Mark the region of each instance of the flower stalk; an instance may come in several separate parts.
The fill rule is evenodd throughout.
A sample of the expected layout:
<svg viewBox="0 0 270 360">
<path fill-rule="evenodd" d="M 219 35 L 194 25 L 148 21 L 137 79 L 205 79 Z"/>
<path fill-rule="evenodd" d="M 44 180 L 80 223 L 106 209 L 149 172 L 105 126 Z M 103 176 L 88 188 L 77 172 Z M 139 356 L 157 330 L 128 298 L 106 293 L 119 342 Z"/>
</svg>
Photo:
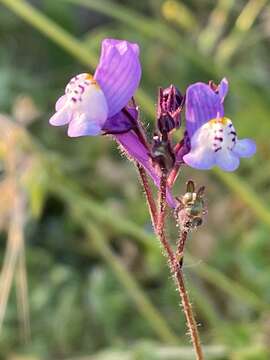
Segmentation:
<svg viewBox="0 0 270 360">
<path fill-rule="evenodd" d="M 174 272 L 175 262 L 175 255 L 169 242 L 167 239 L 165 231 L 166 208 L 167 204 L 166 202 L 167 180 L 167 173 L 166 169 L 162 168 L 160 181 L 160 185 L 158 193 L 158 207 L 159 207 L 157 220 L 156 227 L 156 233 L 159 238 L 165 252 L 168 258 L 169 262 L 169 266 L 172 272 Z"/>
<path fill-rule="evenodd" d="M 192 308 L 187 291 L 186 290 L 183 273 L 181 266 L 180 268 L 179 266 L 178 270 L 175 275 L 176 282 L 178 287 L 178 291 L 180 295 L 183 309 L 186 319 L 189 332 L 192 342 L 196 356 L 196 360 L 203 360 L 204 358 L 198 330 L 196 322 L 194 317 Z"/>
<path fill-rule="evenodd" d="M 154 227 L 168 259 L 170 269 L 177 285 L 177 287 L 181 300 L 182 307 L 186 318 L 187 325 L 196 356 L 196 360 L 204 360 L 200 338 L 191 303 L 185 286 L 184 277 L 182 269 L 183 262 L 184 250 L 188 235 L 188 229 L 180 230 L 176 251 L 174 252 L 166 236 L 165 230 L 166 210 L 166 199 L 167 179 L 167 175 L 164 170 L 161 177 L 161 181 L 159 193 L 159 210 L 156 222 Z M 148 184 L 147 179 L 145 180 L 146 172 L 145 174 L 144 170 L 139 172 L 146 196 L 151 217 L 153 220 L 153 212 L 148 199 L 153 199 L 152 192 Z"/>
<path fill-rule="evenodd" d="M 184 230 L 185 231 L 181 231 L 180 229 L 180 234 L 177 245 L 176 256 L 177 261 L 181 269 L 183 267 L 184 249 L 188 234 L 188 232 Z"/>
<path fill-rule="evenodd" d="M 203 209 L 203 204 L 202 197 L 204 188 L 200 188 L 196 194 L 195 190 L 195 186 L 192 181 L 188 181 L 186 193 L 182 198 L 177 198 L 179 203 L 176 207 L 175 212 L 175 218 L 176 222 L 180 228 L 179 237 L 175 252 L 166 236 L 166 220 L 167 196 L 177 176 L 181 166 L 181 161 L 176 161 L 177 155 L 182 149 L 185 153 L 185 140 L 181 141 L 174 149 L 171 140 L 171 132 L 179 126 L 180 122 L 180 109 L 183 101 L 179 101 L 179 94 L 173 86 L 171 87 L 165 90 L 159 89 L 159 93 L 157 115 L 157 130 L 153 138 L 150 157 L 151 156 L 153 165 L 159 174 L 158 195 L 157 206 L 147 178 L 147 174 L 143 166 L 137 162 L 137 166 L 146 197 L 148 207 L 155 232 L 160 241 L 168 261 L 169 268 L 177 285 L 178 290 L 190 335 L 196 356 L 196 360 L 203 360 L 203 353 L 197 325 L 194 317 L 192 307 L 186 290 L 182 268 L 183 262 L 184 250 L 189 231 L 194 227 L 200 225 L 201 221 L 200 215 Z"/>
<path fill-rule="evenodd" d="M 157 209 L 155 201 L 148 181 L 146 172 L 142 166 L 138 163 L 137 162 L 137 167 L 140 177 L 141 181 L 145 194 L 147 202 L 148 208 L 149 206 L 149 211 L 152 222 L 153 228 L 155 229 L 157 221 Z"/>
</svg>

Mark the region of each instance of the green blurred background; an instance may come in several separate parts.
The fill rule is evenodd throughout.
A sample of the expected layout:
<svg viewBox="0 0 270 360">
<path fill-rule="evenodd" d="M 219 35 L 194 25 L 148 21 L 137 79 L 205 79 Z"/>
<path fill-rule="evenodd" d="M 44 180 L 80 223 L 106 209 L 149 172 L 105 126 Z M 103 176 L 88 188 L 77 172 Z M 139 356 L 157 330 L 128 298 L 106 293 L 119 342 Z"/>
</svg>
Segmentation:
<svg viewBox="0 0 270 360">
<path fill-rule="evenodd" d="M 1 231 L 0 252 L 2 268 L 0 287 L 0 358 L 12 360 L 66 359 L 80 360 L 170 360 L 194 358 L 176 292 L 159 245 L 153 235 L 149 216 L 134 166 L 120 156 L 116 144 L 106 137 L 68 139 L 62 128 L 51 128 L 47 120 L 53 112 L 54 104 L 70 77 L 78 73 L 93 70 L 97 62 L 101 40 L 106 37 L 122 38 L 140 43 L 143 72 L 141 88 L 137 96 L 148 131 L 153 127 L 156 86 L 166 87 L 173 82 L 183 93 L 189 82 L 219 80 L 225 75 L 230 81 L 230 92 L 226 102 L 227 115 L 232 119 L 240 137 L 252 137 L 257 141 L 258 151 L 254 158 L 242 161 L 240 169 L 233 174 L 226 174 L 216 170 L 203 172 L 184 169 L 175 188 L 175 195 L 183 194 L 185 181 L 190 178 L 207 186 L 208 217 L 203 227 L 194 233 L 188 244 L 188 254 L 184 269 L 190 294 L 208 359 L 253 360 L 270 360 L 270 243 L 269 239 L 270 219 L 270 148 L 269 144 L 270 124 L 270 3 L 265 0 L 192 0 L 188 1 L 160 0 L 38 0 L 0 0 L 0 130 L 1 182 L 0 221 Z M 173 239 L 177 236 L 173 224 L 169 224 L 168 231 Z"/>
</svg>

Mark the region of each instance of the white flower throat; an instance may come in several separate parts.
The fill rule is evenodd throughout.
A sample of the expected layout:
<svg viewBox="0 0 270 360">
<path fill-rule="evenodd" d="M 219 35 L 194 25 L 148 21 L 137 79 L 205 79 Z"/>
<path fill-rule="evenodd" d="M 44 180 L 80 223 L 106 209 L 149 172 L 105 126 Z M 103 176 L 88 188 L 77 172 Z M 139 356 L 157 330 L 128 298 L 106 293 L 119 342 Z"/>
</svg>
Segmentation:
<svg viewBox="0 0 270 360">
<path fill-rule="evenodd" d="M 87 92 L 93 87 L 96 91 L 100 91 L 99 85 L 97 83 L 93 78 L 91 74 L 85 73 L 83 73 L 72 78 L 69 82 L 65 89 L 65 93 L 68 97 L 69 100 L 75 105 L 83 101 L 86 96 L 87 96 Z"/>
<path fill-rule="evenodd" d="M 209 139 L 212 143 L 212 147 L 214 152 L 216 153 L 223 150 L 232 150 L 237 142 L 237 134 L 231 120 L 227 118 L 223 117 L 224 118 L 220 118 L 211 120 L 204 125 L 202 127 L 201 131 L 205 131 L 209 132 Z"/>
</svg>

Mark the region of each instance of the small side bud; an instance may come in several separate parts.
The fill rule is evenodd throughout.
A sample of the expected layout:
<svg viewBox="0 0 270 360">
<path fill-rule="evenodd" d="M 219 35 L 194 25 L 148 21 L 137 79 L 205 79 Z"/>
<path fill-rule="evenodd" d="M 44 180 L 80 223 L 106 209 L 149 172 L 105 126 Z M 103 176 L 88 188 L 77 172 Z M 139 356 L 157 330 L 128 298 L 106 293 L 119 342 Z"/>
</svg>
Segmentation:
<svg viewBox="0 0 270 360">
<path fill-rule="evenodd" d="M 186 193 L 181 197 L 176 199 L 179 204 L 176 209 L 176 217 L 179 224 L 185 231 L 189 231 L 203 224 L 203 217 L 206 213 L 206 209 L 204 199 L 204 193 L 205 187 L 200 187 L 196 192 L 194 183 L 192 180 L 188 180 L 186 188 Z"/>
<path fill-rule="evenodd" d="M 184 98 L 176 87 L 171 85 L 167 88 L 163 89 L 159 88 L 158 96 L 157 113 L 156 132 L 153 138 L 152 145 L 152 150 L 151 154 L 153 162 L 163 171 L 167 171 L 168 172 L 174 167 L 176 158 L 172 143 L 171 132 L 179 127 L 181 122 L 180 119 L 180 114 L 183 108 L 184 102 Z"/>
</svg>

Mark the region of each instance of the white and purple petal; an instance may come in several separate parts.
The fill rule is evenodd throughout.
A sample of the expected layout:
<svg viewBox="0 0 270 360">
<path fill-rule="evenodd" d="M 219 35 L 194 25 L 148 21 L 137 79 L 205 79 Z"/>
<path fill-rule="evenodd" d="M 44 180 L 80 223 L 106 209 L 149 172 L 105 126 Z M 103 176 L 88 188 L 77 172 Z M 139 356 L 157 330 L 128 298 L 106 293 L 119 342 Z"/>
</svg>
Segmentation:
<svg viewBox="0 0 270 360">
<path fill-rule="evenodd" d="M 234 171 L 239 167 L 240 161 L 238 156 L 236 155 L 229 149 L 225 150 L 225 149 L 222 151 L 220 151 L 215 154 L 215 159 L 216 165 L 220 167 L 222 170 L 230 172 Z"/>
<path fill-rule="evenodd" d="M 139 48 L 137 44 L 133 44 L 125 41 L 109 39 L 105 39 L 102 43 L 101 57 L 93 78 L 97 81 L 104 93 L 108 104 L 108 116 L 112 117 L 123 109 L 134 94 L 139 84 L 141 76 L 141 68 L 139 58 Z"/>
<path fill-rule="evenodd" d="M 184 162 L 191 167 L 198 169 L 204 170 L 211 169 L 215 164 L 215 153 L 213 148 L 212 139 L 212 133 L 209 128 L 209 124 L 207 123 L 202 126 L 195 132 L 191 138 L 190 148 L 191 148 L 188 154 L 184 155 L 183 158 Z"/>
<path fill-rule="evenodd" d="M 100 134 L 105 123 L 108 117 L 108 107 L 104 94 L 96 82 L 90 74 L 84 73 L 72 78 L 66 87 L 65 91 L 65 95 L 61 96 L 56 103 L 56 112 L 49 121 L 51 125 L 58 126 L 69 124 L 68 133 L 69 137 L 86 136 L 94 136 Z"/>
<path fill-rule="evenodd" d="M 69 124 L 68 129 L 68 136 L 70 137 L 91 136 L 95 136 L 101 133 L 101 128 L 99 125 L 92 121 L 87 118 L 85 113 L 77 113 L 73 118 Z"/>
<path fill-rule="evenodd" d="M 69 107 L 62 106 L 49 120 L 49 123 L 54 126 L 60 126 L 68 124 L 71 120 L 73 116 L 73 114 Z M 60 99 L 61 101 L 61 98 Z"/>
<path fill-rule="evenodd" d="M 253 140 L 249 139 L 242 139 L 240 140 L 238 139 L 233 149 L 232 148 L 233 153 L 240 157 L 248 157 L 246 158 L 253 156 L 256 152 L 256 144 Z"/>
<path fill-rule="evenodd" d="M 252 140 L 248 139 L 239 140 L 234 127 L 230 119 L 223 117 L 225 118 L 212 119 L 198 129 L 193 135 L 191 139 L 191 151 L 183 157 L 184 162 L 192 167 L 199 169 L 209 169 L 216 165 L 225 171 L 233 171 L 237 169 L 239 165 L 239 157 L 251 157 L 256 151 L 256 145 Z"/>
<path fill-rule="evenodd" d="M 65 95 L 62 95 L 57 101 L 55 105 L 55 109 L 57 113 L 62 108 L 63 108 L 66 102 L 68 97 L 67 97 L 66 93 Z"/>
<path fill-rule="evenodd" d="M 201 170 L 208 170 L 212 168 L 215 164 L 215 157 L 213 151 L 201 147 L 194 150 L 192 149 L 188 154 L 184 155 L 183 159 L 186 164 L 193 168 Z"/>
</svg>

